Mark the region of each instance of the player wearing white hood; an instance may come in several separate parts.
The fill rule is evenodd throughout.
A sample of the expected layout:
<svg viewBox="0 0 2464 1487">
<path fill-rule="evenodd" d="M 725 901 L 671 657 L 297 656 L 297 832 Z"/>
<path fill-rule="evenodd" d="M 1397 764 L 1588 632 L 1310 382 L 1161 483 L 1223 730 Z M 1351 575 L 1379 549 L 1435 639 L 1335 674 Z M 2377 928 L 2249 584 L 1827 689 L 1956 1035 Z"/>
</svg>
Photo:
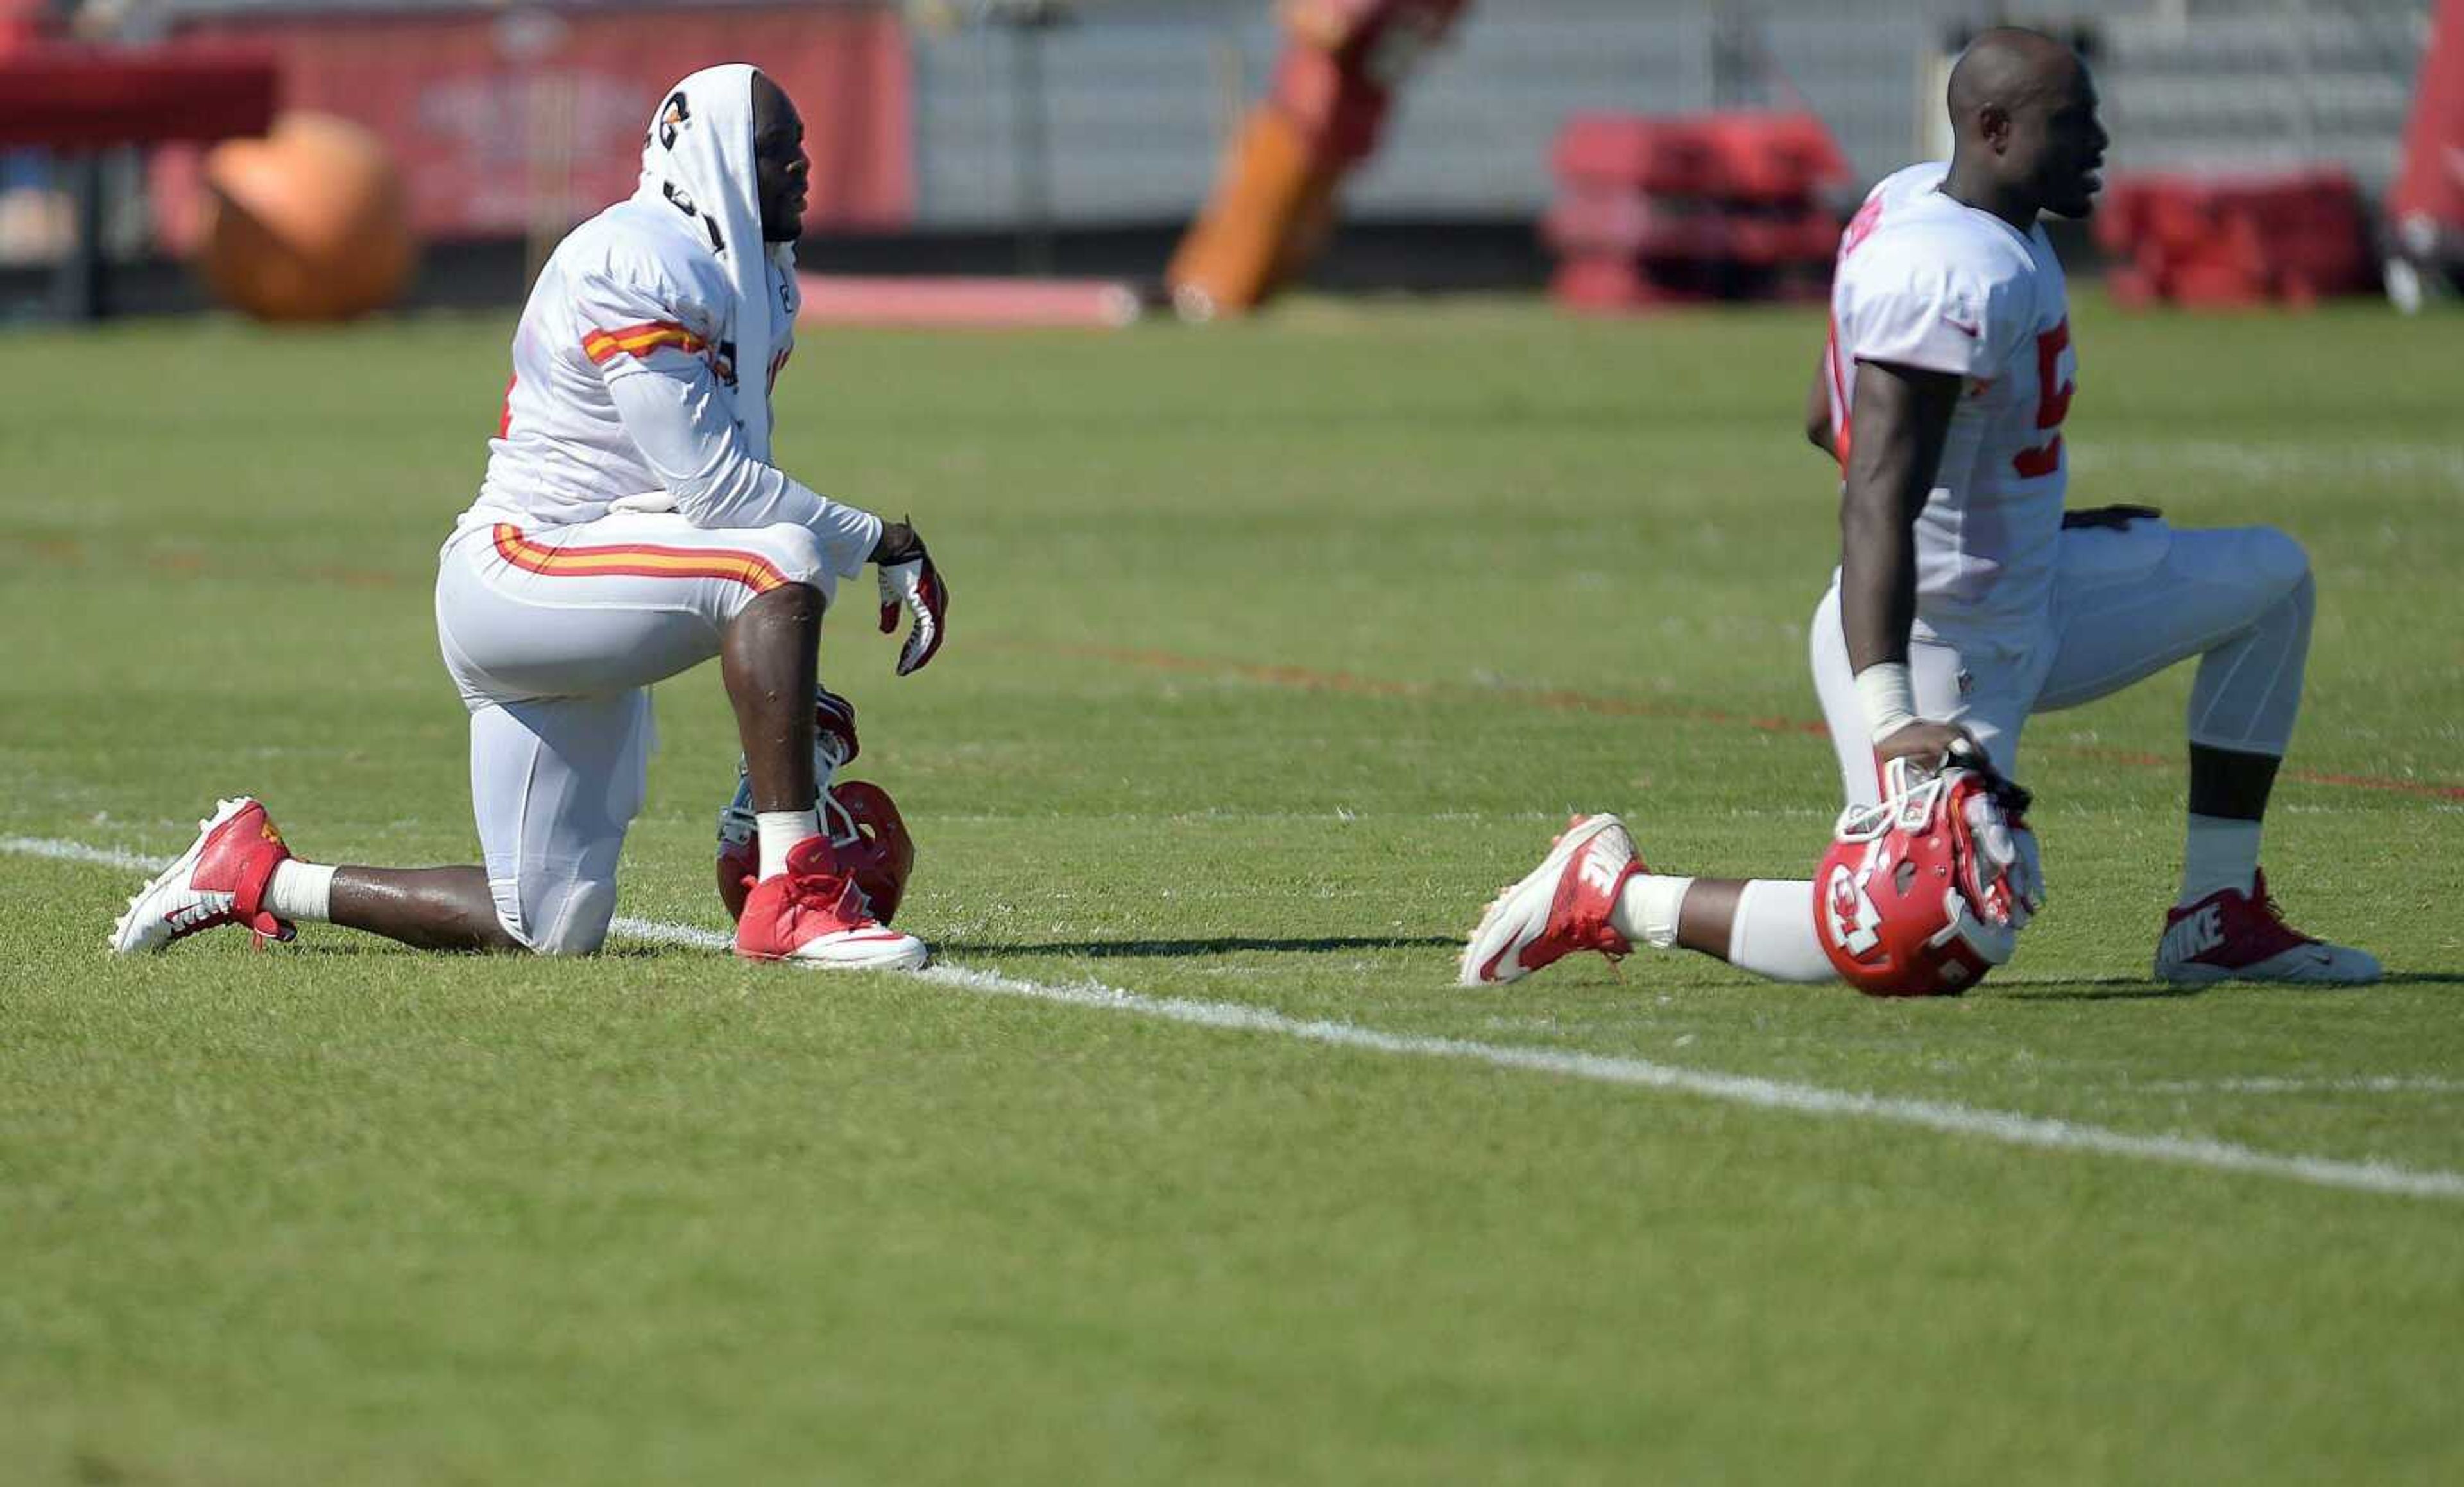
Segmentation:
<svg viewBox="0 0 2464 1487">
<path fill-rule="evenodd" d="M 828 966 L 914 968 L 928 957 L 923 942 L 877 924 L 817 822 L 814 692 L 821 620 L 841 578 L 878 565 L 885 630 L 903 608 L 913 620 L 897 667 L 902 676 L 932 660 L 941 640 L 948 593 L 913 527 L 826 499 L 771 464 L 771 385 L 792 348 L 797 295 L 793 260 L 809 171 L 800 117 L 781 90 L 749 65 L 697 71 L 666 94 L 646 134 L 640 188 L 569 234 L 540 273 L 515 336 L 513 378 L 480 492 L 442 552 L 435 601 L 440 648 L 471 715 L 473 795 L 486 866 L 395 869 L 318 866 L 293 858 L 260 804 L 245 797 L 222 802 L 187 853 L 138 895 L 114 929 L 113 950 L 143 951 L 223 924 L 287 940 L 298 920 L 337 923 L 425 948 L 586 952 L 603 943 L 615 908 L 615 864 L 641 800 L 653 733 L 648 686 L 718 655 L 737 717 L 759 823 L 759 877 L 738 923 L 738 954 Z"/>
</svg>

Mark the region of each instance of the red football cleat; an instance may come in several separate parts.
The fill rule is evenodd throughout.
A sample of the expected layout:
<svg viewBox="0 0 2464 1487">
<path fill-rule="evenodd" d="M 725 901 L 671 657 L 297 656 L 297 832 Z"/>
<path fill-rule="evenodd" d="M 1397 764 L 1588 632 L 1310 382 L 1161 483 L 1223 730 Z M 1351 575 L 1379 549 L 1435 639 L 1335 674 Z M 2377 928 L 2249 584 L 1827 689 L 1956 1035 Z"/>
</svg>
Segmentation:
<svg viewBox="0 0 2464 1487">
<path fill-rule="evenodd" d="M 919 938 L 885 928 L 871 915 L 862 891 L 839 863 L 827 838 L 816 835 L 790 848 L 785 872 L 754 885 L 737 926 L 736 953 L 751 960 L 783 960 L 836 969 L 917 970 L 929 962 L 929 950 Z"/>
<path fill-rule="evenodd" d="M 2169 909 L 2155 958 L 2155 977 L 2172 983 L 2204 984 L 2227 980 L 2337 985 L 2367 984 L 2381 979 L 2381 963 L 2365 951 L 2327 943 L 2293 930 L 2268 894 L 2263 872 L 2258 872 L 2249 894 L 2223 888 L 2192 905 Z"/>
<path fill-rule="evenodd" d="M 1612 814 L 1573 818 L 1537 868 L 1494 900 L 1471 936 L 1461 961 L 1461 984 L 1474 986 L 1509 983 L 1578 951 L 1595 951 L 1616 961 L 1631 951 L 1631 944 L 1610 921 L 1624 883 L 1644 868 L 1621 821 Z"/>
<path fill-rule="evenodd" d="M 158 951 L 182 938 L 225 925 L 241 925 L 251 929 L 260 947 L 267 938 L 288 941 L 295 937 L 296 928 L 263 908 L 263 900 L 276 866 L 292 855 L 261 804 L 250 797 L 218 801 L 216 814 L 200 823 L 200 835 L 188 850 L 129 902 L 128 911 L 118 920 L 108 945 L 117 953 Z"/>
</svg>

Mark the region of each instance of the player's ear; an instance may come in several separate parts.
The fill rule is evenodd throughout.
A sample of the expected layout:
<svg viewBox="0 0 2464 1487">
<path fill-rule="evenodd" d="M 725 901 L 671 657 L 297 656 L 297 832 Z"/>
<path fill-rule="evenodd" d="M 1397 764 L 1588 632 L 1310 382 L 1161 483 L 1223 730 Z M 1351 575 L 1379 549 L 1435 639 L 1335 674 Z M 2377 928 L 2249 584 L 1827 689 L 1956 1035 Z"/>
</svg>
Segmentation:
<svg viewBox="0 0 2464 1487">
<path fill-rule="evenodd" d="M 2013 118 L 2009 108 L 1999 103 L 1988 103 L 1978 110 L 1979 131 L 1984 141 L 1995 153 L 1999 154 L 2007 149 L 2012 133 Z"/>
</svg>

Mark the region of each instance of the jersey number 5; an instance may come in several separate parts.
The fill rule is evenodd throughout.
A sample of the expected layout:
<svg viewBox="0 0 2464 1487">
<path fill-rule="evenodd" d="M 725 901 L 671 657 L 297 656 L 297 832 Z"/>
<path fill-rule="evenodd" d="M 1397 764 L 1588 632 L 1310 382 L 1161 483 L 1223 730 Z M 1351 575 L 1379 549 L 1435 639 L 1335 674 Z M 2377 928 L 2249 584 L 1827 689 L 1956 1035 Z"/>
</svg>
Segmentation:
<svg viewBox="0 0 2464 1487">
<path fill-rule="evenodd" d="M 2061 466 L 2061 439 L 2058 430 L 2064 421 L 2075 391 L 2075 382 L 2060 380 L 2059 358 L 2071 343 L 2066 317 L 2053 329 L 2036 335 L 2035 343 L 2039 387 L 2036 427 L 2040 430 L 2057 430 L 2043 445 L 2022 448 L 2012 459 L 2016 473 L 2024 478 L 2036 478 L 2055 473 Z"/>
</svg>

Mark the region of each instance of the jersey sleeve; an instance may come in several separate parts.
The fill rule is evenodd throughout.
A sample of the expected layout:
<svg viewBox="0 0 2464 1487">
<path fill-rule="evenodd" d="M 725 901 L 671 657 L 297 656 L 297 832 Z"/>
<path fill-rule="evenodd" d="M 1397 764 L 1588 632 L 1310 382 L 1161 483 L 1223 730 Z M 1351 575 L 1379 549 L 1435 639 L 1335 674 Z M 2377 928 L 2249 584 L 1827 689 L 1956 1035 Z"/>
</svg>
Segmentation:
<svg viewBox="0 0 2464 1487">
<path fill-rule="evenodd" d="M 1907 251 L 1911 245 L 1877 239 L 1843 260 L 1834 296 L 1835 319 L 1846 358 L 1968 377 L 1989 377 L 2006 357 L 2013 327 L 2026 317 L 2013 315 L 1987 278 L 1948 254 Z"/>
<path fill-rule="evenodd" d="M 664 505 L 703 529 L 748 528 L 793 522 L 816 533 L 828 551 L 834 571 L 846 576 L 858 572 L 878 539 L 881 524 L 873 514 L 831 501 L 749 451 L 735 414 L 735 401 L 715 371 L 710 333 L 715 319 L 687 295 L 655 282 L 627 282 L 607 274 L 592 274 L 579 284 L 575 305 L 582 354 L 598 369 L 625 432 L 659 482 Z M 649 509 L 650 502 L 631 496 L 617 503 L 625 509 Z"/>
<path fill-rule="evenodd" d="M 651 266 L 630 266 L 621 262 L 580 273 L 573 281 L 573 320 L 580 353 L 607 383 L 649 372 L 680 377 L 695 366 L 708 366 L 715 353 L 718 317 L 689 286 L 670 282 Z"/>
</svg>

